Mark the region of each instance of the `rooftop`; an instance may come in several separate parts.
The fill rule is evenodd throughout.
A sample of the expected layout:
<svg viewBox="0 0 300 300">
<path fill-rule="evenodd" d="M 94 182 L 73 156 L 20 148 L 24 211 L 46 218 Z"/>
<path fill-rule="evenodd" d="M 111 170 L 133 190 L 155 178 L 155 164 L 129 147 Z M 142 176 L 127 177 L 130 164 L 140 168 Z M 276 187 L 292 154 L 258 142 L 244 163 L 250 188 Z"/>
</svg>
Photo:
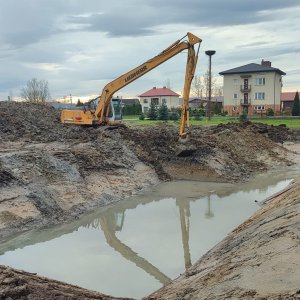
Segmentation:
<svg viewBox="0 0 300 300">
<path fill-rule="evenodd" d="M 170 89 L 166 87 L 160 88 L 153 87 L 152 89 L 147 91 L 139 96 L 140 97 L 151 97 L 158 96 L 175 96 L 179 97 L 179 94 L 176 93 Z"/>
<path fill-rule="evenodd" d="M 224 71 L 219 73 L 220 75 L 235 74 L 248 73 L 267 72 L 276 72 L 280 74 L 281 75 L 286 75 L 286 73 L 281 70 L 280 69 L 271 67 L 271 62 L 267 62 L 263 60 L 261 64 L 252 63 L 235 68 Z"/>
<path fill-rule="evenodd" d="M 296 92 L 282 92 L 280 98 L 281 101 L 294 101 L 295 96 Z"/>
</svg>

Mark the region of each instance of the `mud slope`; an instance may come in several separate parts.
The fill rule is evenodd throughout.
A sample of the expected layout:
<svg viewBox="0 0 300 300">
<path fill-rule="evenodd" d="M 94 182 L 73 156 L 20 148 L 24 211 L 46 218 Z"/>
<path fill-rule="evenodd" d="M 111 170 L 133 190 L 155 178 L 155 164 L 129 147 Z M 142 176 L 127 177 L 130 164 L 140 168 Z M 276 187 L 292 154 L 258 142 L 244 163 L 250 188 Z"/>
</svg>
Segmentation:
<svg viewBox="0 0 300 300">
<path fill-rule="evenodd" d="M 12 269 L 8 267 L 0 266 L 0 299 L 21 299 L 40 300 L 61 299 L 76 300 L 81 299 L 118 300 L 132 300 L 128 298 L 117 298 L 109 296 L 96 292 L 86 290 L 77 286 L 72 285 L 49 279 L 26 272 Z"/>
<path fill-rule="evenodd" d="M 269 127 L 264 125 L 250 124 L 240 125 L 236 124 L 222 125 L 206 128 L 198 127 L 192 128 L 190 142 L 183 144 L 178 142 L 177 126 L 166 123 L 156 126 L 121 128 L 112 130 L 103 127 L 96 129 L 78 126 L 65 126 L 59 123 L 59 113 L 49 106 L 25 103 L 0 102 L 0 241 L 6 240 L 14 234 L 19 234 L 26 230 L 68 221 L 100 206 L 123 200 L 130 195 L 141 192 L 163 180 L 169 180 L 173 178 L 196 178 L 211 177 L 215 180 L 228 181 L 244 180 L 256 173 L 264 171 L 274 166 L 290 164 L 287 158 L 287 151 L 276 143 L 291 138 L 288 129 L 284 127 Z"/>
</svg>

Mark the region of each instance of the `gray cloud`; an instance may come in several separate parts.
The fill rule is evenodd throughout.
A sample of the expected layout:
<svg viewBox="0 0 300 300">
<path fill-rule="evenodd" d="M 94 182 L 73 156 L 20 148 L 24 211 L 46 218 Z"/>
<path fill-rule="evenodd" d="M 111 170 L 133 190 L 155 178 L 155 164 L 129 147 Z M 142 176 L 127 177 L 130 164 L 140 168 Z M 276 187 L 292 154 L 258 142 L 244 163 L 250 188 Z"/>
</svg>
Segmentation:
<svg viewBox="0 0 300 300">
<path fill-rule="evenodd" d="M 69 18 L 67 22 L 87 25 L 88 30 L 108 32 L 111 36 L 135 36 L 151 34 L 155 33 L 155 27 L 170 24 L 174 24 L 183 23 L 201 27 L 210 26 L 220 27 L 241 24 L 250 24 L 272 20 L 272 11 L 299 5 L 298 0 L 289 0 L 283 1 L 279 0 L 251 1 L 246 2 L 242 1 L 230 0 L 226 1 L 222 0 L 215 0 L 205 1 L 193 0 L 177 2 L 170 0 L 161 1 L 155 0 L 150 1 L 131 1 L 123 2 L 116 7 L 107 7 L 99 13 L 95 13 L 89 16 L 79 16 Z"/>
<path fill-rule="evenodd" d="M 8 94 L 9 90 L 15 91 L 29 79 L 33 77 L 49 80 L 52 95 L 61 95 L 65 89 L 69 94 L 72 88 L 77 92 L 101 91 L 100 82 L 104 84 L 155 55 L 186 32 L 186 28 L 203 38 L 203 47 L 217 49 L 217 54 L 214 58 L 214 67 L 217 72 L 251 62 L 257 62 L 261 59 L 279 59 L 283 62 L 282 57 L 298 57 L 300 52 L 298 39 L 300 26 L 295 21 L 299 14 L 300 0 L 254 0 L 250 1 L 222 0 L 185 0 L 180 1 L 168 0 L 136 0 L 118 1 L 90 0 L 85 2 L 81 0 L 0 0 L 0 97 Z M 182 85 L 181 78 L 186 56 L 177 57 L 169 64 L 165 64 L 147 75 L 137 83 L 128 86 L 128 90 L 133 91 L 139 87 L 139 93 L 153 85 L 163 84 L 168 76 L 175 88 Z M 202 72 L 207 68 L 207 61 L 202 48 L 198 68 Z M 275 65 L 284 71 L 299 69 L 286 60 L 285 65 Z M 252 31 L 250 38 L 248 30 Z M 292 39 L 289 34 L 295 35 Z"/>
</svg>

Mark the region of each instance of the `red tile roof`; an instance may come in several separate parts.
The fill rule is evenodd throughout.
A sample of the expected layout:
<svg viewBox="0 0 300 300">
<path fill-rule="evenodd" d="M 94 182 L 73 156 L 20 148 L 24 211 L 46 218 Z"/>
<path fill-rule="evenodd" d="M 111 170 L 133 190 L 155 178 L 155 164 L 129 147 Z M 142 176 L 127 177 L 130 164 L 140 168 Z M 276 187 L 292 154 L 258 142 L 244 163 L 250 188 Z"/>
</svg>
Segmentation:
<svg viewBox="0 0 300 300">
<path fill-rule="evenodd" d="M 280 101 L 293 101 L 295 97 L 296 92 L 282 92 L 281 95 L 280 99 L 282 100 Z"/>
<path fill-rule="evenodd" d="M 168 88 L 164 87 L 163 88 L 159 88 L 153 87 L 152 89 L 147 91 L 139 96 L 140 97 L 148 97 L 171 96 L 175 96 L 179 97 L 179 94 L 176 93 Z"/>
</svg>

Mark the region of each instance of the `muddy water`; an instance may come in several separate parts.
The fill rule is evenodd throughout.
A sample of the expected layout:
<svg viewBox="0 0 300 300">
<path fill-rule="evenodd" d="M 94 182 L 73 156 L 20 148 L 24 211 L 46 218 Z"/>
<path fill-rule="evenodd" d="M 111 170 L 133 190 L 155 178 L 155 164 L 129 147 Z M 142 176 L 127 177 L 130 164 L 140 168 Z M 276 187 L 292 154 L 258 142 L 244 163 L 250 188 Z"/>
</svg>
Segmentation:
<svg viewBox="0 0 300 300">
<path fill-rule="evenodd" d="M 207 182 L 185 181 L 170 182 L 157 187 L 152 191 L 125 201 L 111 207 L 104 208 L 71 224 L 42 231 L 29 232 L 0 247 L 0 263 L 91 289 L 116 296 L 126 296 L 140 298 L 159 288 L 175 278 L 221 240 L 234 228 L 250 216 L 259 206 L 256 201 L 260 201 L 286 187 L 294 176 L 294 172 L 280 174 L 280 172 L 257 177 L 250 183 L 239 185 Z"/>
</svg>

